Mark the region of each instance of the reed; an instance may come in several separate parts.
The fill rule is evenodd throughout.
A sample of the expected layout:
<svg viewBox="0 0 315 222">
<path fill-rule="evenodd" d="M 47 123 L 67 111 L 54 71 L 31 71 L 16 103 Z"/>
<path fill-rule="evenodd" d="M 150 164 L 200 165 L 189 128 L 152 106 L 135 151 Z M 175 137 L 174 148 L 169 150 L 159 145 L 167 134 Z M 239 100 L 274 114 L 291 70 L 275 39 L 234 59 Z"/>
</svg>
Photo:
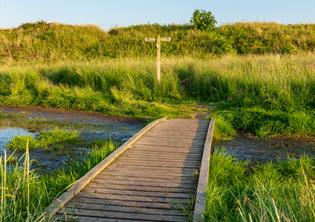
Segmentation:
<svg viewBox="0 0 315 222">
<path fill-rule="evenodd" d="M 26 146 L 25 153 L 21 159 L 14 165 L 8 165 L 7 163 L 10 158 L 6 156 L 6 150 L 0 160 L 1 196 L 0 217 L 0 221 L 12 222 L 33 221 L 42 221 L 43 212 L 47 206 L 51 203 L 53 199 L 84 174 L 113 151 L 117 146 L 110 141 L 100 141 L 91 148 L 91 150 L 86 159 L 80 162 L 73 162 L 67 167 L 51 174 L 40 175 L 36 170 L 31 170 L 31 166 L 32 162 L 29 156 L 29 146 L 27 142 Z"/>
</svg>

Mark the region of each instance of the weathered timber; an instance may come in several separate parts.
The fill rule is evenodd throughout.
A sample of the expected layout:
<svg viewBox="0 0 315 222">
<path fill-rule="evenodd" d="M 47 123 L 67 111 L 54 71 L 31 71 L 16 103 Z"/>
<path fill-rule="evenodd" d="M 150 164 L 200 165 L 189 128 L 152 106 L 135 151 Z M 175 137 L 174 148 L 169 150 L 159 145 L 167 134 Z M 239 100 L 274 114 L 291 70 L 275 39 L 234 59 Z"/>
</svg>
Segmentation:
<svg viewBox="0 0 315 222">
<path fill-rule="evenodd" d="M 168 120 L 162 119 L 150 124 L 129 140 L 103 161 L 84 176 L 72 187 L 58 198 L 54 202 L 47 210 L 47 218 L 62 221 L 68 220 L 77 221 L 187 221 L 191 218 L 202 218 L 204 207 L 206 179 L 208 175 L 206 171 L 209 167 L 209 162 L 214 122 L 205 120 L 190 120 L 184 119 Z M 193 210 L 191 204 L 196 196 L 196 203 Z"/>
</svg>

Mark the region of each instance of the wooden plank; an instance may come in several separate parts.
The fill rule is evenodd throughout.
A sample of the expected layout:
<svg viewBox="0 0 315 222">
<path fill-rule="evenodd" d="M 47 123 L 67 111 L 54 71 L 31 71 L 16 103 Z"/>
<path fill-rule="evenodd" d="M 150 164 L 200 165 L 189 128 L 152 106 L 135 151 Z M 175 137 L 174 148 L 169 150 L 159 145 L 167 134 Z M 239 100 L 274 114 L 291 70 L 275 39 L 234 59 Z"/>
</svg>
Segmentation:
<svg viewBox="0 0 315 222">
<path fill-rule="evenodd" d="M 193 122 L 187 123 L 187 121 L 182 122 L 180 123 L 181 122 L 172 123 L 168 121 L 166 122 L 165 122 L 157 127 L 158 128 L 167 128 L 165 127 L 179 128 L 179 126 L 181 130 L 187 130 L 188 126 L 190 128 L 199 128 L 199 127 L 203 128 L 207 128 L 208 124 L 209 123 L 199 123 Z"/>
<path fill-rule="evenodd" d="M 166 187 L 148 186 L 130 185 L 117 185 L 113 186 L 112 184 L 106 184 L 108 183 L 103 184 L 97 183 L 92 183 L 88 186 L 90 187 L 97 188 L 109 188 L 119 190 L 125 190 L 142 191 L 161 192 L 181 193 L 192 193 L 196 190 L 195 189 L 189 188 L 172 188 Z"/>
<path fill-rule="evenodd" d="M 72 215 L 66 215 L 59 213 L 57 214 L 59 218 L 56 218 L 55 222 L 62 222 L 66 221 L 73 222 L 71 221 L 80 222 L 135 222 L 135 220 L 121 219 L 100 218 L 97 218 L 89 216 L 83 216 L 81 215 L 80 217 Z M 150 222 L 150 220 L 141 220 L 141 222 Z"/>
<path fill-rule="evenodd" d="M 120 190 L 105 188 L 86 187 L 83 192 L 87 193 L 106 194 L 110 194 L 128 196 L 137 196 L 142 197 L 140 196 L 147 197 L 156 197 L 169 198 L 188 199 L 192 197 L 191 194 L 183 193 L 160 192 L 154 191 L 155 192 L 149 191 L 142 191 L 124 190 Z"/>
<path fill-rule="evenodd" d="M 150 160 L 157 163 L 162 161 L 169 162 L 175 162 L 173 163 L 180 162 L 192 162 L 197 163 L 201 161 L 201 157 L 202 155 L 195 152 L 191 151 L 191 153 L 186 150 L 186 152 L 183 151 L 179 149 L 171 151 L 169 155 L 163 154 L 163 151 L 155 150 L 149 150 L 140 148 L 138 149 L 134 149 L 129 153 L 120 157 L 119 161 L 119 162 L 123 162 L 121 160 L 128 161 L 132 162 L 132 160 L 137 160 L 146 162 Z M 170 150 L 165 150 L 166 153 Z"/>
<path fill-rule="evenodd" d="M 186 125 L 188 126 L 180 126 L 183 128 L 179 130 L 182 132 L 186 132 L 197 131 L 199 130 L 200 131 L 207 130 L 207 126 L 203 127 L 199 126 L 190 126 Z M 172 131 L 178 131 L 179 129 L 179 127 L 177 126 L 164 126 L 160 125 L 160 126 L 155 129 L 155 130 Z"/>
<path fill-rule="evenodd" d="M 200 162 L 202 154 L 194 152 L 191 153 L 187 152 L 182 152 L 182 150 L 176 151 L 177 150 L 171 151 L 170 149 L 168 153 L 165 153 L 161 152 L 158 150 L 153 150 L 145 149 L 145 148 L 141 150 L 135 149 L 129 150 L 131 151 L 120 157 L 121 158 L 139 159 L 143 159 L 148 158 L 148 159 L 153 158 L 158 161 L 159 160 L 175 160 L 173 161 L 180 160 L 186 160 L 191 161 Z M 189 151 L 191 150 L 186 150 Z"/>
<path fill-rule="evenodd" d="M 153 203 L 151 202 L 158 203 L 172 203 L 183 204 L 187 203 L 187 200 L 185 199 L 180 198 L 162 197 L 158 197 L 138 196 L 127 196 L 112 194 L 107 194 L 93 193 L 83 192 L 83 191 L 78 194 L 78 197 L 96 198 L 100 198 L 105 200 L 104 201 L 118 200 L 129 201 L 135 201 L 148 202 Z"/>
<path fill-rule="evenodd" d="M 163 173 L 163 171 L 166 175 L 169 172 L 181 174 L 179 173 L 192 173 L 197 170 L 197 172 L 199 167 L 196 168 L 192 167 L 187 167 L 183 168 L 179 167 L 172 167 L 172 169 L 168 168 L 170 167 L 156 166 L 141 166 L 133 165 L 135 166 L 129 165 L 124 165 L 123 169 L 120 168 L 122 167 L 119 167 L 123 165 L 117 165 L 115 164 L 114 166 L 113 164 L 109 170 L 123 170 L 136 171 L 150 172 L 155 173 L 155 172 L 159 173 Z"/>
<path fill-rule="evenodd" d="M 125 181 L 127 180 L 108 180 L 101 178 L 97 178 L 93 180 L 95 181 L 93 182 L 100 183 L 105 183 L 114 185 L 116 184 L 121 185 L 125 184 L 126 185 L 132 185 L 149 186 L 168 187 L 172 187 L 177 188 L 175 187 L 186 188 L 190 188 L 194 187 L 190 184 L 188 184 L 177 182 L 167 182 L 169 183 L 164 182 L 160 182 L 156 181 L 157 182 L 151 181 L 147 181 L 131 180 Z"/>
<path fill-rule="evenodd" d="M 198 166 L 200 165 L 200 161 L 195 159 L 190 159 L 184 158 L 180 159 L 166 158 L 155 158 L 157 157 L 150 155 L 152 156 L 142 156 L 141 158 L 139 157 L 122 157 L 121 156 L 120 161 L 127 161 L 133 163 L 133 162 L 142 163 L 158 163 L 162 165 L 163 164 L 181 164 L 194 165 Z"/>
<path fill-rule="evenodd" d="M 152 214 L 157 215 L 161 214 L 164 215 L 168 215 L 183 216 L 184 214 L 183 212 L 179 210 L 169 209 L 160 209 L 148 208 L 129 206 L 121 206 L 117 207 L 117 205 L 104 205 L 89 203 L 79 203 L 72 201 L 67 205 L 68 208 L 79 209 L 87 209 L 94 210 L 107 211 L 116 212 L 135 213 Z"/>
<path fill-rule="evenodd" d="M 184 153 L 185 154 L 174 152 L 167 156 L 168 155 L 158 155 L 161 153 L 157 152 L 148 152 L 142 151 L 145 152 L 145 153 L 141 155 L 139 152 L 134 152 L 133 154 L 135 155 L 122 156 L 121 158 L 122 160 L 126 159 L 135 160 L 139 160 L 161 162 L 165 161 L 166 162 L 184 162 L 182 161 L 189 162 L 200 163 L 201 161 L 201 155 L 195 154 L 197 155 L 192 154 L 188 154 Z"/>
<path fill-rule="evenodd" d="M 197 190 L 193 215 L 193 222 L 197 222 L 204 221 L 204 217 L 203 214 L 205 210 L 206 202 L 206 190 L 208 185 L 209 173 L 210 162 L 212 145 L 213 133 L 214 129 L 215 121 L 213 118 L 210 122 L 207 134 L 207 137 L 204 146 L 204 151 L 202 157 Z"/>
<path fill-rule="evenodd" d="M 142 147 L 136 146 L 138 147 L 130 148 L 134 151 L 149 152 L 157 152 L 163 155 L 163 153 L 167 153 L 168 152 L 172 154 L 173 153 L 182 153 L 182 155 L 189 154 L 198 154 L 201 158 L 202 154 L 200 153 L 202 150 L 202 149 L 198 147 L 186 147 L 180 146 L 174 147 L 176 146 L 170 147 L 165 147 L 158 145 L 156 146 L 152 145 L 148 145 L 144 144 L 140 146 Z M 147 147 L 152 147 L 152 149 L 151 149 Z"/>
<path fill-rule="evenodd" d="M 154 175 L 160 175 L 179 176 L 194 176 L 199 175 L 199 171 L 194 170 L 176 171 L 177 172 L 166 170 L 155 170 L 154 173 Z M 112 169 L 107 169 L 107 171 L 105 172 L 112 173 L 127 173 L 131 175 L 135 175 L 132 173 L 135 173 L 139 174 L 139 172 L 134 172 L 141 169 L 141 174 L 145 175 L 149 174 L 152 175 L 152 169 L 145 169 L 141 168 L 135 169 L 136 168 L 130 169 L 131 168 L 125 169 L 121 169 L 116 168 Z"/>
<path fill-rule="evenodd" d="M 157 215 L 159 214 L 153 215 L 148 214 L 132 213 L 115 212 L 107 211 L 90 210 L 80 209 L 75 209 L 77 210 L 67 208 L 65 212 L 66 212 L 66 215 L 83 216 L 92 216 L 98 218 L 104 218 L 123 219 L 144 220 L 159 221 L 163 221 L 178 222 L 187 221 L 186 217 L 182 216 L 162 215 Z"/>
<path fill-rule="evenodd" d="M 197 184 L 197 180 L 176 180 L 166 179 L 148 178 L 139 178 L 131 179 L 131 178 L 127 180 L 122 178 L 120 177 L 114 177 L 111 179 L 110 180 L 109 176 L 99 176 L 98 179 L 104 181 L 109 181 L 109 184 L 114 183 L 119 183 L 119 181 L 127 182 L 128 181 L 130 184 L 135 181 L 140 182 L 148 182 L 154 184 L 155 181 L 158 185 L 158 183 L 175 184 L 179 184 L 183 185 L 184 184 L 190 187 L 191 186 L 195 186 L 193 185 Z M 114 187 L 113 185 L 112 187 Z"/>
<path fill-rule="evenodd" d="M 157 145 L 161 145 L 162 144 L 166 146 L 174 146 L 174 145 L 178 146 L 178 145 L 182 146 L 186 146 L 188 147 L 192 145 L 199 146 L 201 146 L 202 147 L 204 143 L 204 140 L 196 140 L 184 141 L 172 140 L 167 140 L 165 139 L 161 140 L 153 138 L 147 139 L 145 138 L 143 139 L 136 144 L 151 143 L 151 142 Z"/>
<path fill-rule="evenodd" d="M 165 143 L 173 145 L 179 145 L 184 146 L 197 145 L 202 146 L 204 143 L 204 139 L 196 139 L 184 140 L 186 139 L 180 140 L 176 138 L 174 139 L 164 139 L 162 140 L 158 138 L 154 138 L 150 137 L 152 138 L 143 138 L 141 141 L 142 143 L 147 142 L 152 142 L 158 144 L 163 144 Z"/>
<path fill-rule="evenodd" d="M 72 200 L 76 203 L 87 203 L 96 204 L 104 206 L 109 206 L 107 205 L 114 206 L 118 206 L 116 207 L 122 206 L 139 207 L 143 208 L 158 209 L 173 209 L 177 210 L 185 205 L 180 204 L 180 205 L 172 203 L 157 203 L 151 202 L 135 201 L 115 200 L 110 200 L 110 201 L 105 199 L 94 197 L 81 197 L 77 196 Z"/>
<path fill-rule="evenodd" d="M 183 160 L 179 161 L 173 161 L 170 159 L 169 159 L 158 161 L 154 159 L 150 160 L 148 159 L 147 161 L 145 158 L 141 159 L 137 159 L 133 160 L 128 158 L 123 158 L 122 161 L 120 161 L 116 163 L 111 165 L 111 168 L 120 167 L 143 166 L 163 168 L 194 168 L 195 170 L 196 166 L 198 169 L 200 165 L 200 163 L 196 161 L 195 162 Z"/>
<path fill-rule="evenodd" d="M 163 142 L 158 143 L 152 142 L 143 142 L 139 141 L 134 147 L 141 146 L 149 146 L 153 148 L 158 148 L 159 152 L 161 149 L 162 151 L 167 150 L 176 150 L 177 147 L 177 150 L 181 150 L 185 151 L 192 150 L 201 151 L 202 149 L 202 143 L 196 144 L 170 144 L 166 142 L 162 143 Z"/>
<path fill-rule="evenodd" d="M 148 135 L 146 134 L 145 138 L 142 139 L 145 140 L 158 140 L 158 141 L 162 139 L 166 141 L 178 141 L 178 140 L 187 142 L 194 141 L 204 141 L 206 136 L 206 135 L 204 136 L 196 135 L 184 137 L 182 136 L 162 135 L 159 136 L 150 134 Z"/>
<path fill-rule="evenodd" d="M 130 148 L 130 149 L 126 155 L 126 156 L 136 154 L 140 156 L 142 155 L 145 156 L 145 155 L 152 156 L 152 155 L 158 157 L 166 157 L 170 156 L 171 157 L 186 158 L 191 157 L 200 160 L 202 155 L 200 152 L 195 152 L 192 150 L 185 150 L 187 151 L 181 150 L 175 150 L 169 149 L 167 153 L 164 153 L 156 149 L 150 150 L 149 148 L 141 147 L 137 147 L 136 149 L 132 148 Z"/>
<path fill-rule="evenodd" d="M 98 174 L 108 166 L 118 157 L 129 148 L 131 144 L 132 144 L 141 137 L 148 131 L 157 124 L 166 119 L 164 118 L 155 121 L 149 124 L 127 141 L 106 158 L 98 164 L 86 174 L 82 177 L 72 186 L 65 192 L 57 198 L 46 208 L 45 213 L 45 217 L 49 220 L 62 208 L 64 207 L 67 202 L 68 202 L 86 186 Z"/>
<path fill-rule="evenodd" d="M 207 127 L 208 125 L 208 121 L 190 121 L 186 119 L 181 120 L 183 121 L 175 121 L 169 120 L 160 125 L 161 126 L 174 126 L 178 127 L 179 125 L 182 126 L 203 126 Z"/>
<path fill-rule="evenodd" d="M 166 137 L 169 135 L 171 135 L 175 137 L 179 137 L 179 136 L 183 135 L 183 138 L 187 136 L 188 137 L 200 136 L 201 137 L 206 136 L 206 129 L 190 128 L 192 129 L 182 130 L 178 128 L 176 129 L 168 129 L 158 128 L 154 128 L 151 132 L 150 130 L 150 135 L 154 134 L 158 135 L 162 137 Z"/>
<path fill-rule="evenodd" d="M 197 134 L 196 135 L 190 134 L 184 137 L 180 134 L 176 135 L 164 134 L 155 133 L 151 132 L 149 132 L 146 134 L 146 138 L 150 138 L 165 139 L 176 139 L 185 140 L 196 139 L 200 139 L 204 140 L 206 136 L 206 134 L 203 135 Z"/>
<path fill-rule="evenodd" d="M 194 184 L 197 182 L 197 178 L 189 178 L 189 179 L 181 177 L 175 178 L 167 177 L 169 178 L 161 178 L 152 176 L 150 177 L 140 176 L 142 175 L 130 177 L 123 176 L 109 175 L 105 173 L 107 172 L 103 172 L 98 175 L 98 178 L 101 178 L 105 180 L 109 180 L 111 179 L 129 181 L 149 181 L 168 182 L 170 181 L 175 182 L 180 182 L 184 184 Z"/>
<path fill-rule="evenodd" d="M 106 171 L 102 174 L 104 175 L 115 176 L 126 176 L 130 175 L 130 177 L 134 177 L 153 178 L 160 178 L 171 179 L 175 179 L 192 180 L 199 179 L 195 176 L 191 175 L 188 176 L 180 174 L 181 175 L 171 174 L 157 174 L 156 171 L 153 175 L 151 172 L 147 173 L 143 172 L 134 172 L 124 171 L 110 172 Z"/>
<path fill-rule="evenodd" d="M 119 163 L 112 164 L 111 168 L 112 167 L 128 167 L 128 168 L 132 167 L 136 167 L 153 168 L 159 168 L 157 169 L 167 168 L 168 170 L 177 169 L 195 169 L 199 168 L 199 164 L 191 165 L 189 165 L 185 163 L 178 163 L 180 164 L 172 163 L 174 164 L 170 163 L 171 164 L 163 163 L 164 164 L 157 162 L 149 162 L 145 163 L 136 161 L 137 162 L 127 161 L 122 161 Z"/>
<path fill-rule="evenodd" d="M 171 131 L 159 130 L 155 129 L 151 131 L 150 130 L 150 135 L 158 135 L 162 137 L 166 137 L 170 135 L 174 136 L 175 137 L 195 137 L 197 136 L 202 137 L 206 137 L 206 132 L 204 132 L 204 130 L 195 131 L 195 130 L 184 132 L 179 131 L 181 130 L 175 130 Z"/>
</svg>

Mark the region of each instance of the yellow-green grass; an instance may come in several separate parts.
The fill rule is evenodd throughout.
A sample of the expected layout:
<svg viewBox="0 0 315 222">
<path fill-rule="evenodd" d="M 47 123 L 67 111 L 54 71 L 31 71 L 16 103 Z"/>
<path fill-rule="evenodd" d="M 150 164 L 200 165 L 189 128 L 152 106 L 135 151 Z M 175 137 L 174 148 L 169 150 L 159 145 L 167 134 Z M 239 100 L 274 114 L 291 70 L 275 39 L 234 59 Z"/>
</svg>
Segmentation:
<svg viewBox="0 0 315 222">
<path fill-rule="evenodd" d="M 36 170 L 30 170 L 31 168 L 32 161 L 30 161 L 28 152 L 12 167 L 7 167 L 11 157 L 2 156 L 0 160 L 0 180 L 1 184 L 0 189 L 0 198 L 1 202 L 0 209 L 0 221 L 16 222 L 33 221 L 42 221 L 43 213 L 45 209 L 52 201 L 55 197 L 61 193 L 74 182 L 85 174 L 85 173 L 111 153 L 116 147 L 116 145 L 109 141 L 99 141 L 92 146 L 90 151 L 86 158 L 82 161 L 69 163 L 68 167 L 59 170 L 51 174 L 40 175 Z"/>
<path fill-rule="evenodd" d="M 25 149 L 26 144 L 29 143 L 29 148 L 32 149 L 47 149 L 49 148 L 60 149 L 64 148 L 65 145 L 68 145 L 72 143 L 76 143 L 80 142 L 79 133 L 78 131 L 70 130 L 65 130 L 57 128 L 55 128 L 50 130 L 41 132 L 38 136 L 34 137 L 30 136 L 17 136 L 12 139 L 8 144 L 8 148 L 12 150 L 24 151 Z"/>
<path fill-rule="evenodd" d="M 315 69 L 314 64 L 315 54 L 309 53 L 293 55 L 287 55 L 241 56 L 227 55 L 220 58 L 196 59 L 188 57 L 176 58 L 172 57 L 164 58 L 162 62 L 162 84 L 156 84 L 154 60 L 149 58 L 135 59 L 112 59 L 84 62 L 62 62 L 47 64 L 36 63 L 5 65 L 0 68 L 0 104 L 5 105 L 40 105 L 39 106 L 102 112 L 108 115 L 157 118 L 162 116 L 175 117 L 191 117 L 197 109 L 198 104 L 216 103 L 218 113 L 235 128 L 251 132 L 261 136 L 266 136 L 276 134 L 289 134 L 314 135 L 315 127 L 314 119 L 315 97 Z M 256 123 L 251 116 L 267 117 Z"/>
<path fill-rule="evenodd" d="M 292 159 L 280 161 L 272 163 L 260 164 L 253 167 L 247 162 L 239 161 L 224 153 L 216 151 L 212 158 L 211 163 L 208 192 L 207 190 L 207 205 L 205 213 L 206 221 L 249 221 L 266 221 L 279 222 L 285 221 L 289 222 L 302 221 L 313 221 L 315 217 L 315 187 L 314 183 L 315 173 L 314 168 L 315 160 L 309 157 L 305 156 L 300 159 Z"/>
</svg>

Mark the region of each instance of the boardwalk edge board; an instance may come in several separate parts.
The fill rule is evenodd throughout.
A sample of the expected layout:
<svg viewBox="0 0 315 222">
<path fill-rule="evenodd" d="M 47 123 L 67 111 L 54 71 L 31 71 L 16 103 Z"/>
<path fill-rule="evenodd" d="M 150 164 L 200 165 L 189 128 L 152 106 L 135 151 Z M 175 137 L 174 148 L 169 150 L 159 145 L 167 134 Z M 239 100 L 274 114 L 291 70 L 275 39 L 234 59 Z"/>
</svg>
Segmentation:
<svg viewBox="0 0 315 222">
<path fill-rule="evenodd" d="M 209 173 L 210 161 L 212 150 L 213 130 L 214 132 L 215 119 L 212 118 L 210 122 L 208 127 L 207 136 L 205 141 L 203 153 L 202 158 L 199 175 L 197 190 L 196 194 L 194 210 L 193 215 L 193 222 L 200 222 L 204 221 L 204 216 L 203 214 L 205 209 L 206 203 L 206 190 L 208 186 Z"/>
<path fill-rule="evenodd" d="M 83 189 L 101 172 L 107 167 L 116 159 L 122 154 L 134 143 L 153 127 L 162 121 L 166 120 L 166 118 L 162 118 L 152 122 L 146 126 L 136 134 L 123 144 L 107 157 L 89 171 L 82 177 L 78 180 L 65 192 L 58 197 L 46 208 L 45 213 L 45 217 L 48 221 L 52 219 L 55 214 L 60 210 L 75 196 Z"/>
</svg>

